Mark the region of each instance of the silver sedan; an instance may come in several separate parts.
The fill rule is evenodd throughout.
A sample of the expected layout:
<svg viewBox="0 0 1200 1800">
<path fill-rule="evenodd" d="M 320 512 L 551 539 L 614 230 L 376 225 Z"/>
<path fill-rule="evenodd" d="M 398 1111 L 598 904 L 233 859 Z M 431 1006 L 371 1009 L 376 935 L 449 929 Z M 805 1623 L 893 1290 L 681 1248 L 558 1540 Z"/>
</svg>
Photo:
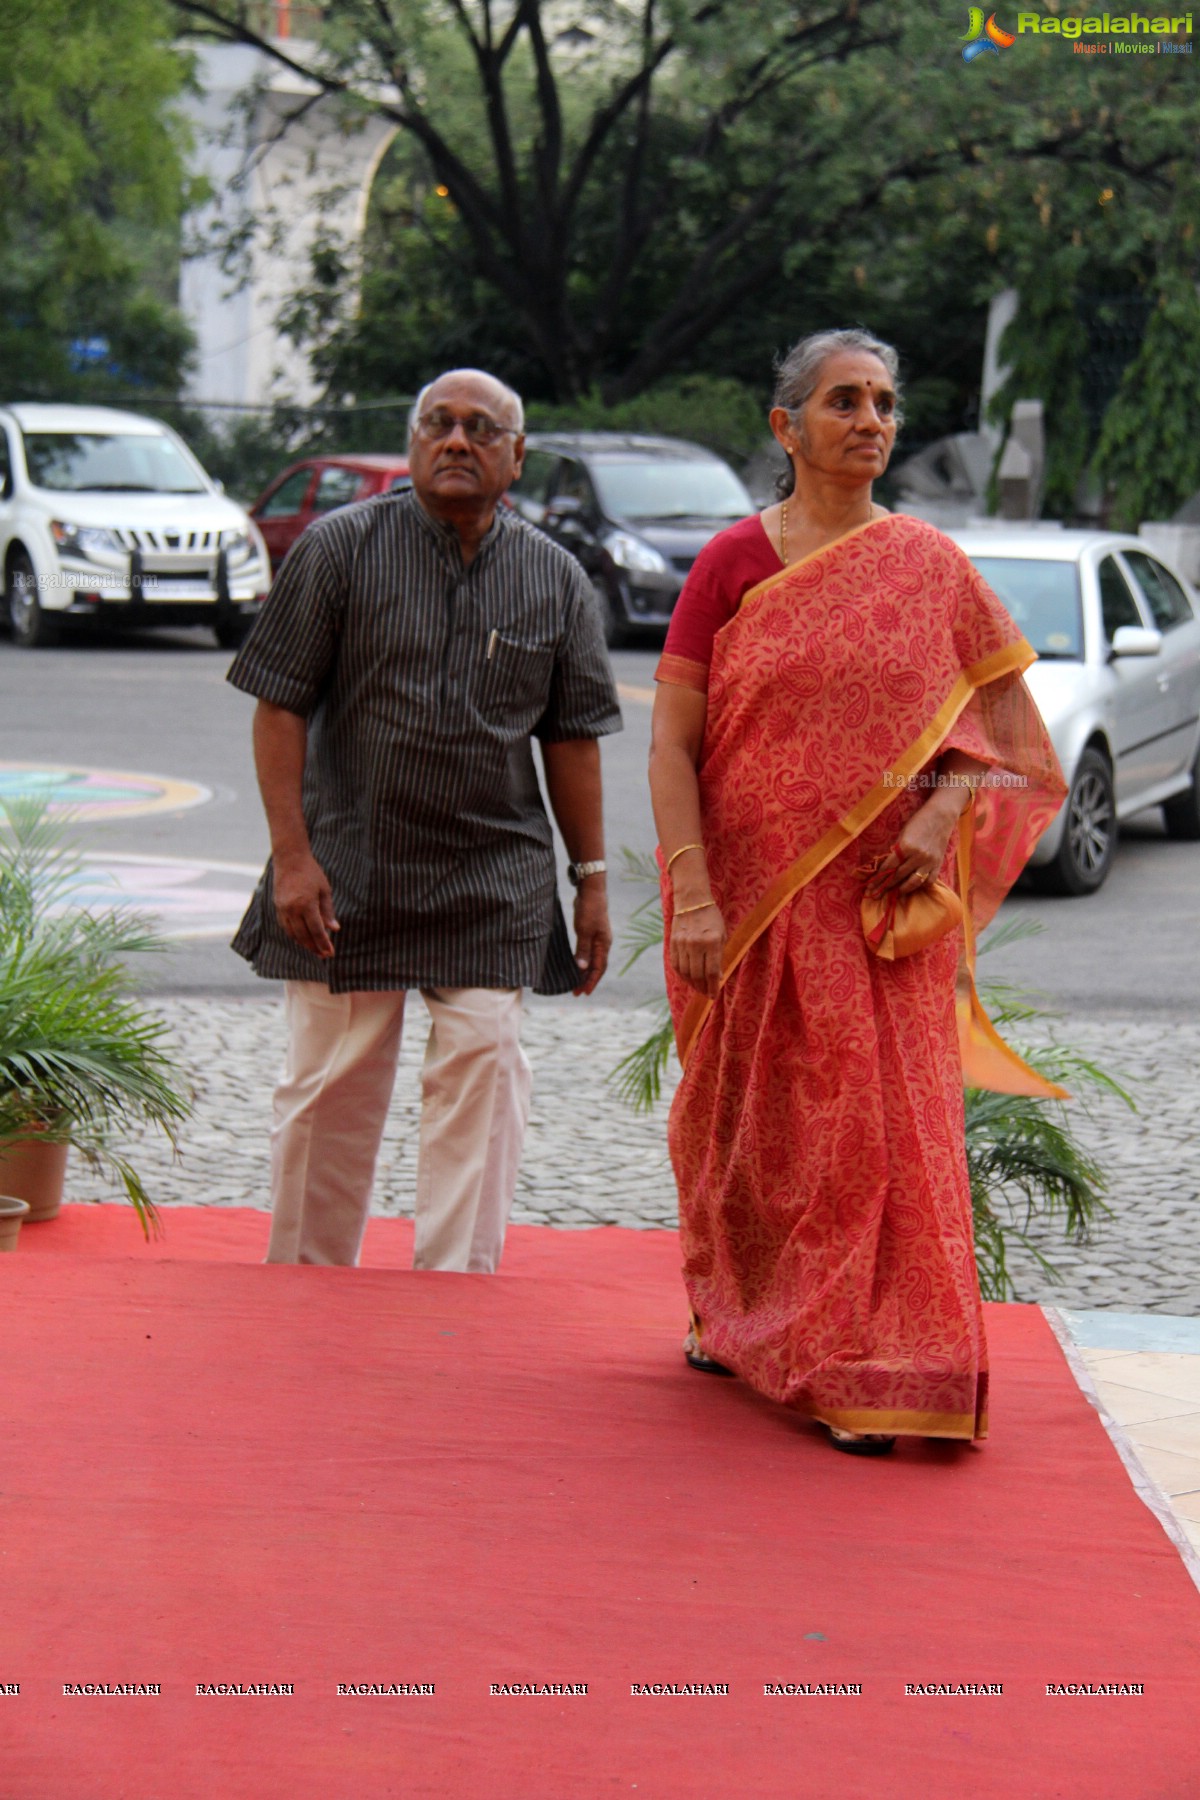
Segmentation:
<svg viewBox="0 0 1200 1800">
<path fill-rule="evenodd" d="M 1003 527 L 953 533 L 1038 653 L 1039 660 L 1027 674 L 1028 683 L 1047 725 L 1070 788 L 1065 804 L 1039 841 L 1030 863 L 1031 878 L 1042 891 L 1077 895 L 1097 891 L 1112 864 L 1120 820 L 1151 806 L 1161 806 L 1170 836 L 1200 840 L 1200 604 L 1186 583 L 1139 539 L 1111 533 Z"/>
</svg>

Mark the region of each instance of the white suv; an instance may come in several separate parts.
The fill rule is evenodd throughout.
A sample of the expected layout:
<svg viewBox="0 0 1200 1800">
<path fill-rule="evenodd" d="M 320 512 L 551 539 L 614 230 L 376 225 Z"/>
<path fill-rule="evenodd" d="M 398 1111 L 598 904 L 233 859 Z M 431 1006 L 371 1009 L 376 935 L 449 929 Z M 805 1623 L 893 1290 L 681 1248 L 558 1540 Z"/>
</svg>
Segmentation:
<svg viewBox="0 0 1200 1800">
<path fill-rule="evenodd" d="M 210 624 L 222 647 L 240 643 L 264 598 L 270 579 L 269 558 L 257 527 L 205 472 L 178 436 L 160 421 L 107 408 L 23 403 L 0 409 L 0 553 L 7 615 L 15 644 L 31 648 L 51 643 L 66 620 L 99 619 L 135 625 Z"/>
</svg>

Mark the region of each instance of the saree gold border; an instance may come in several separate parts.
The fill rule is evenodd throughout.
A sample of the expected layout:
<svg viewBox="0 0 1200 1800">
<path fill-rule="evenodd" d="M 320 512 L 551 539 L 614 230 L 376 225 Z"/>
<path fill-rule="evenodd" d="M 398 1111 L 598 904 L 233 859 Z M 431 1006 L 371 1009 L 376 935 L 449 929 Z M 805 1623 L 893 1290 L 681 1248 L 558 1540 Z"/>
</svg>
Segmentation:
<svg viewBox="0 0 1200 1800">
<path fill-rule="evenodd" d="M 752 605 L 776 584 L 830 551 L 843 546 L 855 537 L 877 525 L 894 520 L 898 516 L 892 513 L 884 512 L 878 517 L 871 519 L 812 551 L 805 556 L 785 565 L 746 591 L 742 598 L 737 611 L 722 629 L 727 629 L 734 621 L 743 617 L 748 607 Z"/>
<path fill-rule="evenodd" d="M 987 1415 L 962 1413 L 821 1408 L 806 1415 L 819 1422 L 853 1432 L 950 1438 L 970 1441 L 987 1435 Z"/>
<path fill-rule="evenodd" d="M 975 980 L 976 940 L 969 902 L 974 835 L 974 802 L 965 809 L 960 823 L 957 859 L 960 897 L 964 900 L 962 973 L 965 977 L 966 993 L 959 992 L 956 1004 L 964 1085 L 1037 1098 L 1069 1099 L 1070 1092 L 1039 1074 L 1003 1040 L 988 1017 L 979 998 Z M 976 1056 L 971 1034 L 973 1030 L 982 1039 L 988 1066 L 983 1068 Z"/>
<path fill-rule="evenodd" d="M 1028 641 L 1021 639 L 979 661 L 961 675 L 927 727 L 862 799 L 768 887 L 762 898 L 727 938 L 722 961 L 721 984 L 726 982 L 752 945 L 789 901 L 873 822 L 938 748 L 976 690 L 1003 675 L 1022 672 L 1037 658 Z M 685 1010 L 677 1036 L 677 1048 L 681 1064 L 685 1069 L 693 1044 L 714 1003 L 708 996 L 695 995 Z"/>
</svg>

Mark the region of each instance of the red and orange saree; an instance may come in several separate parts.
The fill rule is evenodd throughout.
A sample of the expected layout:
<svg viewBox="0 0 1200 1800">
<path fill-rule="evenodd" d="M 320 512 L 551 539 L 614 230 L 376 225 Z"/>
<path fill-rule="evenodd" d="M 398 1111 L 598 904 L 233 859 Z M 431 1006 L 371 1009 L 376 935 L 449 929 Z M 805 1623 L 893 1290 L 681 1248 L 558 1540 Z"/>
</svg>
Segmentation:
<svg viewBox="0 0 1200 1800">
<path fill-rule="evenodd" d="M 974 931 L 989 918 L 1064 796 L 1056 757 L 1020 675 L 1034 654 L 958 547 L 919 520 L 882 517 L 755 587 L 715 640 L 699 779 L 708 871 L 729 932 L 721 991 L 711 1003 L 667 973 L 683 1073 L 668 1133 L 679 1192 L 685 1283 L 704 1351 L 771 1397 L 847 1431 L 968 1438 L 986 1435 L 986 1350 L 975 1266 L 963 1130 L 964 1062 L 970 1082 L 1018 1091 L 1048 1091 L 1002 1044 L 979 1010 L 968 971 Z M 948 747 L 963 749 L 992 772 L 950 846 L 942 873 L 967 902 L 964 927 L 911 957 L 884 963 L 867 949 L 860 914 L 864 866 L 886 851 L 926 795 L 921 776 Z M 671 891 L 663 882 L 668 940 Z"/>
</svg>

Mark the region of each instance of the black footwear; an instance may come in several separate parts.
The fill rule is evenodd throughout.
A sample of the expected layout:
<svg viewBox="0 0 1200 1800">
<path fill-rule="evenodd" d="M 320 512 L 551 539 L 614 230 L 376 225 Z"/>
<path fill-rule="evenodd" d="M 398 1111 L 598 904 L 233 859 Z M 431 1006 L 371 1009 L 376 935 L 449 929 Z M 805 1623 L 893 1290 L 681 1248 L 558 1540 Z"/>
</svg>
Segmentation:
<svg viewBox="0 0 1200 1800">
<path fill-rule="evenodd" d="M 862 1456 L 882 1456 L 891 1453 L 895 1447 L 897 1437 L 873 1434 L 862 1435 L 845 1432 L 826 1424 L 832 1446 L 845 1453 Z"/>
<path fill-rule="evenodd" d="M 699 1371 L 731 1378 L 735 1377 L 735 1371 L 706 1355 L 700 1350 L 695 1328 L 689 1330 L 683 1345 L 683 1353 L 689 1366 Z"/>
</svg>

